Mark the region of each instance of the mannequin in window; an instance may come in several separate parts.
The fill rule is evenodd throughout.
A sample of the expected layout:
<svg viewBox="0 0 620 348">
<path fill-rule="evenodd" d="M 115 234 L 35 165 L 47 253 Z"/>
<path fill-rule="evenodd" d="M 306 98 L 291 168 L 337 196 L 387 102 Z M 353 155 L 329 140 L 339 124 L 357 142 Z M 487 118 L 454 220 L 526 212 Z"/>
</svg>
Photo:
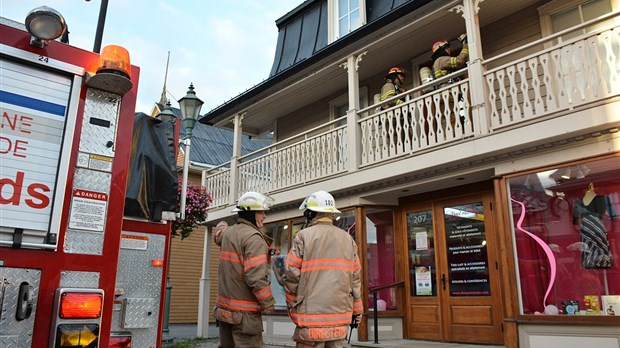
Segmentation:
<svg viewBox="0 0 620 348">
<path fill-rule="evenodd" d="M 590 183 L 588 189 L 585 193 L 582 199 L 576 201 L 573 210 L 573 224 L 577 226 L 580 222 L 581 242 L 581 252 L 582 266 L 589 269 L 610 268 L 612 265 L 612 256 L 603 219 L 604 215 L 608 212 L 608 204 L 605 196 L 598 195 L 595 190 L 593 183 Z M 609 214 L 612 218 L 616 216 L 610 210 Z"/>
</svg>

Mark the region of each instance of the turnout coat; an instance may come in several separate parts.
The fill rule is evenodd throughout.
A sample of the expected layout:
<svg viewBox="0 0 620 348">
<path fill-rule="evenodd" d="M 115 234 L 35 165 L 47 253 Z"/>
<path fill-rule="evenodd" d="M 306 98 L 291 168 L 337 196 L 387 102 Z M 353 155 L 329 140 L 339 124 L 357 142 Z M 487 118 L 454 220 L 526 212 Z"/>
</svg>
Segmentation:
<svg viewBox="0 0 620 348">
<path fill-rule="evenodd" d="M 309 227 L 301 230 L 296 236 L 286 260 L 284 283 L 289 314 L 292 320 L 302 331 L 301 336 L 304 341 L 330 341 L 344 338 L 353 315 L 363 314 L 361 295 L 360 265 L 356 243 L 348 233 L 333 225 L 330 218 L 320 218 L 312 221 Z"/>
<path fill-rule="evenodd" d="M 218 297 L 215 306 L 234 312 L 251 312 L 260 313 L 262 309 L 270 307 L 275 304 L 268 278 L 269 270 L 268 259 L 268 244 L 263 234 L 253 225 L 244 219 L 239 219 L 237 224 L 227 229 L 223 235 L 220 256 Z"/>
</svg>

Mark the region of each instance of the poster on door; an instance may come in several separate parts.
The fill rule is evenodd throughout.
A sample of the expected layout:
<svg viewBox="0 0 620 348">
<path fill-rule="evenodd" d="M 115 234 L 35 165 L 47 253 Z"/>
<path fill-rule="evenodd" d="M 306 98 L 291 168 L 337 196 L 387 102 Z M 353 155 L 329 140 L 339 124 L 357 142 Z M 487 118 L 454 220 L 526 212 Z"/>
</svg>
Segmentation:
<svg viewBox="0 0 620 348">
<path fill-rule="evenodd" d="M 447 254 L 451 296 L 490 296 L 489 274 L 484 221 L 484 215 L 482 211 L 482 203 L 471 204 L 444 209 L 447 244 Z"/>
<path fill-rule="evenodd" d="M 415 281 L 416 295 L 421 296 L 432 296 L 432 274 L 430 266 L 419 266 L 415 268 Z"/>
</svg>

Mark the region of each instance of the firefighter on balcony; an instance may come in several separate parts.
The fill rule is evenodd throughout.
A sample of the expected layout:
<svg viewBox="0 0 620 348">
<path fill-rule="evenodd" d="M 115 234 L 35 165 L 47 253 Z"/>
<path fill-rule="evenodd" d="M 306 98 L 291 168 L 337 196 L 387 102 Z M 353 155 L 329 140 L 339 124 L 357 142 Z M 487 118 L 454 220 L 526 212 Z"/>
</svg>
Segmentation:
<svg viewBox="0 0 620 348">
<path fill-rule="evenodd" d="M 336 207 L 332 195 L 324 191 L 318 191 L 306 198 L 300 207 L 306 219 L 306 227 L 297 233 L 286 260 L 284 283 L 289 314 L 296 327 L 293 337 L 297 348 L 343 347 L 343 341 L 347 334 L 347 329 L 352 320 L 359 324 L 363 310 L 361 295 L 360 265 L 356 243 L 347 232 L 333 225 L 332 221 L 333 215 L 340 212 Z"/>
<path fill-rule="evenodd" d="M 432 49 L 433 70 L 435 79 L 440 78 L 465 67 L 469 56 L 466 34 L 461 34 L 458 39 L 462 44 L 462 48 L 459 54 L 454 57 L 451 55 L 449 42 L 445 40 L 438 41 L 433 44 Z M 453 80 L 448 82 L 454 82 Z"/>
<path fill-rule="evenodd" d="M 386 100 L 405 91 L 402 85 L 405 83 L 406 73 L 404 69 L 400 67 L 391 67 L 388 71 L 385 77 L 386 80 L 384 84 L 381 89 L 380 102 Z M 390 102 L 383 106 L 383 110 L 396 105 L 402 104 L 405 100 L 399 99 L 394 101 Z"/>
<path fill-rule="evenodd" d="M 262 347 L 262 336 L 263 326 L 261 313 L 272 314 L 274 310 L 275 301 L 273 297 L 268 278 L 269 271 L 268 256 L 268 244 L 267 237 L 261 232 L 266 216 L 265 211 L 269 210 L 273 203 L 273 199 L 261 193 L 255 192 L 247 192 L 240 197 L 236 207 L 233 211 L 238 213 L 238 220 L 236 224 L 228 228 L 222 235 L 218 281 L 219 287 L 214 316 L 219 325 L 220 339 L 220 348 L 248 347 Z"/>
</svg>

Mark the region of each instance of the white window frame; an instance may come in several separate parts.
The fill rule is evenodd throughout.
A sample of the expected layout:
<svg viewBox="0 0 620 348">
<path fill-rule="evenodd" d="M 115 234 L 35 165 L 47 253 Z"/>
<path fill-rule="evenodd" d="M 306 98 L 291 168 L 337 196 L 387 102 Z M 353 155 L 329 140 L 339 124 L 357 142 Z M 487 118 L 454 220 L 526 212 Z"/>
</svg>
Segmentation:
<svg viewBox="0 0 620 348">
<path fill-rule="evenodd" d="M 548 3 L 543 5 L 538 8 L 539 15 L 542 35 L 544 37 L 554 34 L 553 29 L 551 17 L 554 15 L 566 10 L 573 8 L 583 3 L 587 2 L 587 0 L 553 0 Z M 610 0 L 612 9 L 614 11 L 618 11 L 620 8 L 620 0 Z"/>
<path fill-rule="evenodd" d="M 339 1 L 348 1 L 346 0 L 328 0 L 328 38 L 329 44 L 348 34 L 349 32 L 343 34 L 338 32 L 339 28 L 338 22 L 340 17 L 339 10 Z M 360 24 L 358 28 L 366 24 L 366 11 L 365 0 L 359 0 Z"/>
</svg>

